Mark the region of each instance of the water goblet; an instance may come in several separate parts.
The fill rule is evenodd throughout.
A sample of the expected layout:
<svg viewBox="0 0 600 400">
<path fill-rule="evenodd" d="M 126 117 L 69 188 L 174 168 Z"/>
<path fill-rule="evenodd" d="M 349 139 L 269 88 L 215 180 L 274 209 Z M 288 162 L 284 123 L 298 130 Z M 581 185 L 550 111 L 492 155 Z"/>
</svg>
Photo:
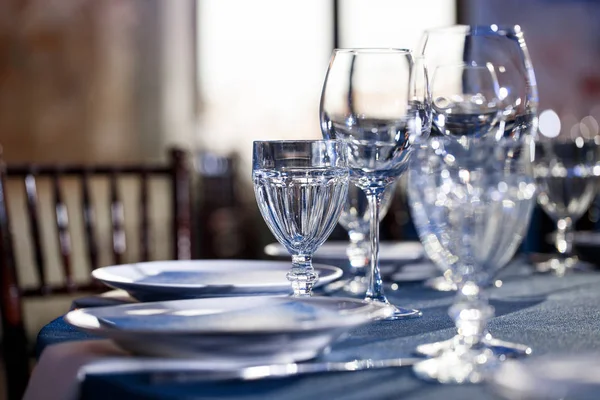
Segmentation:
<svg viewBox="0 0 600 400">
<path fill-rule="evenodd" d="M 571 134 L 555 137 L 549 137 L 542 135 L 536 144 L 534 170 L 538 191 L 538 202 L 542 208 L 556 223 L 555 246 L 558 253 L 549 259 L 539 263 L 537 267 L 539 272 L 551 272 L 559 276 L 571 271 L 579 269 L 589 269 L 590 265 L 578 259 L 572 250 L 574 225 L 590 206 L 596 195 L 598 187 L 598 176 L 600 176 L 600 136 L 591 135 L 588 129 L 578 123 L 571 130 Z"/>
<path fill-rule="evenodd" d="M 365 192 L 369 202 L 370 218 L 370 263 L 369 284 L 365 300 L 390 304 L 384 293 L 382 280 L 379 268 L 379 235 L 380 207 L 385 190 L 406 170 L 412 149 L 412 144 L 416 137 L 429 135 L 431 127 L 431 107 L 426 68 L 422 59 L 413 58 L 409 50 L 397 49 L 336 49 L 333 53 L 326 76 L 321 97 L 320 110 L 321 127 L 324 138 L 342 140 L 348 144 L 348 163 L 351 181 Z M 395 313 L 387 319 L 397 319 L 421 316 L 420 311 L 396 307 Z"/>
<path fill-rule="evenodd" d="M 449 315 L 454 319 L 458 334 L 450 340 L 419 346 L 417 351 L 434 357 L 415 365 L 414 370 L 420 378 L 437 380 L 443 383 L 477 383 L 484 379 L 499 361 L 509 355 L 530 354 L 532 349 L 524 345 L 504 342 L 491 337 L 486 325 L 495 312 L 482 288 L 513 256 L 526 232 L 535 199 L 535 187 L 531 169 L 529 152 L 518 148 L 529 145 L 512 141 L 489 142 L 463 138 L 462 143 L 451 137 L 434 137 L 417 149 L 411 161 L 409 198 L 416 217 L 415 225 L 423 245 L 434 249 L 449 267 L 458 289 L 454 304 L 449 308 Z M 471 142 L 465 147 L 465 140 Z"/>
<path fill-rule="evenodd" d="M 350 266 L 351 279 L 345 283 L 341 290 L 354 295 L 364 294 L 367 289 L 366 269 L 369 259 L 369 243 L 368 238 L 370 226 L 368 200 L 363 190 L 352 183 L 349 183 L 348 190 L 348 195 L 339 220 L 339 224 L 348 232 L 349 242 L 346 251 Z M 395 182 L 386 188 L 383 194 L 379 216 L 380 221 L 384 218 L 392 202 L 396 184 Z"/>
<path fill-rule="evenodd" d="M 285 247 L 292 257 L 292 267 L 286 278 L 291 282 L 295 296 L 310 296 L 314 284 L 318 277 L 312 265 L 312 256 L 328 237 L 337 224 L 347 194 L 348 184 L 347 150 L 345 142 L 331 140 L 317 140 L 315 141 L 255 141 L 253 147 L 253 183 L 259 209 L 267 225 L 277 240 Z"/>
<path fill-rule="evenodd" d="M 511 171 L 514 160 L 529 157 L 530 162 L 533 151 L 533 138 L 537 130 L 537 118 L 538 96 L 535 75 L 523 31 L 519 26 L 499 26 L 494 24 L 487 26 L 474 26 L 460 25 L 429 30 L 424 33 L 417 53 L 424 57 L 430 70 L 436 70 L 437 66 L 460 65 L 487 67 L 494 72 L 493 76 L 497 81 L 497 93 L 498 115 L 493 125 L 479 124 L 476 129 L 462 128 L 450 130 L 446 124 L 441 130 L 439 125 L 432 128 L 432 136 L 450 135 L 459 143 L 463 142 L 466 147 L 457 155 L 467 158 L 476 157 L 481 151 L 480 145 L 493 146 L 493 142 L 514 144 L 504 149 L 510 153 L 503 157 L 507 166 L 496 166 L 504 171 Z M 485 333 L 487 345 L 492 347 L 496 353 L 519 355 L 527 354 L 529 347 L 497 340 Z M 419 346 L 417 351 L 426 355 L 434 356 L 444 350 L 451 348 L 453 341 L 449 341 Z M 454 279 L 452 270 L 449 265 L 442 265 L 453 259 L 442 255 L 437 265 L 446 270 L 445 275 Z M 430 236 L 425 247 L 432 251 L 442 247 Z M 461 78 L 462 82 L 468 87 L 471 83 Z M 458 92 L 469 92 L 461 87 Z M 531 164 L 523 165 L 531 169 Z M 474 148 L 469 151 L 471 144 Z"/>
<path fill-rule="evenodd" d="M 459 138 L 463 136 L 477 138 L 485 138 L 491 130 L 496 130 L 502 120 L 499 87 L 494 67 L 490 64 L 479 66 L 475 61 L 468 64 L 441 64 L 435 68 L 431 81 L 432 107 L 432 135 L 444 136 L 451 135 Z M 428 279 L 424 284 L 428 287 L 441 291 L 452 291 L 458 289 L 452 278 L 452 272 L 443 254 L 439 252 L 439 247 L 430 241 L 424 241 L 424 250 L 429 259 L 444 273 L 439 277 Z M 418 210 L 412 209 L 412 216 L 416 224 L 426 223 L 427 216 Z M 417 182 L 409 182 L 409 191 L 411 186 L 418 184 Z M 468 144 L 472 141 L 463 141 L 459 143 Z"/>
</svg>

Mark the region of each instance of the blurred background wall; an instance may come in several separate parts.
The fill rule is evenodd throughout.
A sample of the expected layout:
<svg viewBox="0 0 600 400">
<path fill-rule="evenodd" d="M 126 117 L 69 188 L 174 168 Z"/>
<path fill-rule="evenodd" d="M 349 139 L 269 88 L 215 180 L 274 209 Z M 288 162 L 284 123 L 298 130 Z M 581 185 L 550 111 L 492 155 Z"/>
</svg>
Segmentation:
<svg viewBox="0 0 600 400">
<path fill-rule="evenodd" d="M 236 155 L 230 184 L 237 187 L 230 204 L 238 203 L 256 217 L 254 197 L 250 185 L 251 142 L 256 139 L 319 138 L 318 107 L 322 83 L 333 47 L 414 47 L 425 28 L 462 23 L 521 24 L 526 34 L 538 80 L 542 112 L 557 114 L 562 135 L 574 126 L 598 130 L 588 115 L 599 121 L 600 87 L 600 34 L 596 18 L 600 11 L 600 2 L 584 0 L 169 0 L 0 0 L 0 142 L 6 162 L 44 162 L 109 163 L 165 161 L 168 147 L 175 145 L 188 151 L 197 174 L 215 171 L 212 157 Z M 24 206 L 22 185 L 9 186 L 16 214 L 12 221 L 18 246 L 19 272 L 24 283 L 34 279 Z M 152 206 L 155 211 L 154 257 L 168 257 L 166 224 L 168 196 L 164 184 L 155 183 L 151 190 L 159 195 Z M 238 233 L 243 226 L 256 225 L 263 236 L 253 245 L 260 255 L 260 240 L 272 240 L 260 218 L 243 219 L 234 214 L 215 213 L 217 219 L 204 219 L 198 214 L 199 225 L 215 226 L 214 237 L 220 228 Z M 125 199 L 126 232 L 136 231 L 136 184 L 122 181 L 120 189 Z M 55 248 L 56 238 L 52 220 L 48 218 L 42 221 L 44 240 L 52 256 L 50 262 L 58 280 L 59 258 Z M 99 220 L 108 220 L 107 182 L 98 182 L 94 190 L 99 202 Z M 39 184 L 40 206 L 45 215 L 52 215 L 50 186 Z M 66 184 L 67 200 L 76 203 L 80 192 L 76 183 Z M 110 232 L 107 225 L 99 227 L 99 239 L 109 253 Z M 407 223 L 406 211 L 391 212 L 395 225 Z M 81 216 L 72 214 L 72 230 L 80 229 Z M 219 196 L 207 209 L 222 206 L 225 201 Z M 125 260 L 134 260 L 137 249 L 132 245 Z M 225 248 L 231 251 L 231 236 L 224 235 Z M 101 255 L 104 264 L 111 263 L 110 257 Z M 197 198 L 210 195 L 199 190 Z M 41 316 L 38 325 L 48 317 Z"/>
<path fill-rule="evenodd" d="M 195 89 L 194 12 L 195 3 L 190 0 L 167 2 L 156 0 L 7 0 L 0 3 L 0 137 L 6 161 L 67 162 L 91 163 L 130 160 L 135 161 L 161 158 L 165 144 L 175 143 L 190 147 L 193 129 Z"/>
<path fill-rule="evenodd" d="M 236 254 L 262 255 L 262 241 L 272 241 L 256 209 L 250 182 L 251 142 L 257 139 L 320 138 L 318 118 L 319 95 L 333 46 L 414 47 L 424 28 L 455 23 L 456 3 L 452 0 L 393 1 L 389 0 L 0 0 L 0 144 L 7 163 L 117 163 L 166 161 L 167 149 L 175 145 L 188 151 L 198 174 L 215 174 L 215 159 L 233 156 L 235 168 L 227 184 L 237 186 L 232 199 L 226 200 L 221 192 L 208 190 L 210 178 L 198 186 L 199 226 L 212 228 L 200 240 L 212 241 L 207 256 L 228 256 L 235 247 L 235 238 L 250 225 L 261 236 L 251 252 Z M 10 182 L 8 188 L 20 281 L 24 284 L 35 284 L 33 248 L 30 242 L 22 182 Z M 151 183 L 153 256 L 158 259 L 169 257 L 169 199 L 165 181 Z M 50 183 L 38 182 L 41 231 L 52 281 L 61 280 Z M 98 181 L 91 185 L 98 217 L 97 239 L 101 247 L 100 264 L 111 264 L 108 181 Z M 135 261 L 137 254 L 137 183 L 126 180 L 118 184 L 125 206 L 125 229 L 130 243 L 124 261 Z M 25 311 L 32 336 L 52 317 L 63 313 L 71 301 L 65 298 L 56 304 L 31 302 Z M 86 259 L 78 241 L 82 240 L 82 215 L 76 206 L 68 209 L 73 242 L 73 261 L 78 279 L 87 279 Z M 66 181 L 63 186 L 67 203 L 77 205 L 81 194 L 77 181 Z M 241 204 L 243 211 L 230 212 L 222 208 Z"/>
</svg>

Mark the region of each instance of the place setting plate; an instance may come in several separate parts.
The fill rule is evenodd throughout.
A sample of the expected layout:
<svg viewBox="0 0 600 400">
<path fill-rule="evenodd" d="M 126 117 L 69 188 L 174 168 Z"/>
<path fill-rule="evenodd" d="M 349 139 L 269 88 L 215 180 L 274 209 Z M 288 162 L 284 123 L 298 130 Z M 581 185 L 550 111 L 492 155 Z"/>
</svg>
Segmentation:
<svg viewBox="0 0 600 400">
<path fill-rule="evenodd" d="M 417 241 L 404 241 L 402 242 L 381 242 L 379 249 L 379 258 L 381 262 L 389 263 L 396 262 L 409 262 L 419 260 L 424 256 L 424 252 L 422 244 Z M 333 241 L 324 243 L 314 254 L 312 258 L 322 260 L 347 260 L 346 250 L 348 246 L 348 242 L 344 241 Z M 264 253 L 272 257 L 289 257 L 288 251 L 280 243 L 272 243 L 265 246 Z"/>
<path fill-rule="evenodd" d="M 179 300 L 79 309 L 70 312 L 64 317 L 66 322 L 79 329 L 98 336 L 111 339 L 123 349 L 137 355 L 156 357 L 211 359 L 220 365 L 241 366 L 302 361 L 314 358 L 325 348 L 350 329 L 387 316 L 391 313 L 391 308 L 381 304 L 352 299 L 325 297 L 308 297 L 304 298 L 259 296 Z"/>
<path fill-rule="evenodd" d="M 291 294 L 291 286 L 285 275 L 291 268 L 291 262 L 254 260 L 193 260 L 189 261 L 157 261 L 117 265 L 100 268 L 93 271 L 91 276 L 112 288 L 124 290 L 137 300 L 144 301 L 158 301 L 213 297 L 262 296 L 285 296 Z M 316 287 L 328 284 L 340 278 L 343 272 L 340 268 L 323 264 L 313 264 L 319 276 Z"/>
</svg>

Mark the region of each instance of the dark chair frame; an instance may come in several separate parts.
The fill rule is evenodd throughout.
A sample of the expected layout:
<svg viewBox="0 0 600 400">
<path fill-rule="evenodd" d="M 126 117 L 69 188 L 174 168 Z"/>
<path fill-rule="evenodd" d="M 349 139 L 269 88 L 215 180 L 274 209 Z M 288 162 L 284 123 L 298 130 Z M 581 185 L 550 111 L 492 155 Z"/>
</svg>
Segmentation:
<svg viewBox="0 0 600 400">
<path fill-rule="evenodd" d="M 94 233 L 95 221 L 90 195 L 89 182 L 91 176 L 104 176 L 109 178 L 110 210 L 112 233 L 112 250 L 114 263 L 121 264 L 126 244 L 125 238 L 123 204 L 119 198 L 116 179 L 121 176 L 137 176 L 140 180 L 140 261 L 149 260 L 149 235 L 148 182 L 150 176 L 162 176 L 170 179 L 172 188 L 173 222 L 171 227 L 173 242 L 173 259 L 190 259 L 192 255 L 192 242 L 191 179 L 185 151 L 173 148 L 170 152 L 170 163 L 161 165 L 124 165 L 120 166 L 106 165 L 47 165 L 35 164 L 13 165 L 0 164 L 0 307 L 3 339 L 2 348 L 7 382 L 8 400 L 21 399 L 29 379 L 29 349 L 24 324 L 22 300 L 26 297 L 104 290 L 96 281 L 80 285 L 74 281 L 71 260 L 71 238 L 69 233 L 67 207 L 61 192 L 60 179 L 67 176 L 78 178 L 81 184 L 81 195 L 85 240 L 89 262 L 92 270 L 98 267 L 98 247 Z M 34 287 L 23 288 L 19 285 L 10 227 L 9 206 L 6 191 L 6 179 L 22 179 L 26 195 L 28 217 L 37 276 L 39 284 Z M 40 231 L 36 177 L 51 179 L 54 202 L 54 214 L 64 277 L 61 285 L 48 284 Z"/>
</svg>

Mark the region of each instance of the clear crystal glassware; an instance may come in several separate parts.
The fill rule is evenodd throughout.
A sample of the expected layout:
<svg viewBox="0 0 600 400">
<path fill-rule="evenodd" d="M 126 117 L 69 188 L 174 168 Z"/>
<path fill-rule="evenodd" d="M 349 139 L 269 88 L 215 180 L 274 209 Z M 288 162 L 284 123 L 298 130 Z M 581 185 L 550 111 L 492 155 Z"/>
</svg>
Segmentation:
<svg viewBox="0 0 600 400">
<path fill-rule="evenodd" d="M 491 142 L 470 138 L 457 141 L 454 137 L 431 137 L 414 152 L 409 173 L 409 199 L 415 218 L 415 225 L 422 243 L 444 259 L 458 288 L 454 304 L 448 310 L 457 327 L 457 336 L 447 341 L 420 346 L 416 351 L 434 356 L 414 366 L 414 370 L 419 377 L 437 380 L 444 383 L 476 383 L 486 378 L 500 360 L 511 354 L 512 347 L 528 355 L 532 350 L 524 345 L 502 342 L 492 338 L 486 327 L 494 312 L 482 287 L 512 258 L 526 232 L 535 200 L 535 189 L 529 152 L 522 149 L 527 144 L 511 141 Z M 465 147 L 465 141 L 471 142 Z"/>
<path fill-rule="evenodd" d="M 568 134 L 552 138 L 541 135 L 536 145 L 534 165 L 534 172 L 538 189 L 538 202 L 544 210 L 555 222 L 557 227 L 554 242 L 558 253 L 549 259 L 539 263 L 537 267 L 540 272 L 551 272 L 560 276 L 577 269 L 584 269 L 589 266 L 578 258 L 572 250 L 574 224 L 587 211 L 597 194 L 600 174 L 600 136 L 594 134 L 584 125 L 578 122 Z"/>
<path fill-rule="evenodd" d="M 426 67 L 422 59 L 413 57 L 408 49 L 337 49 L 333 52 L 322 91 L 320 109 L 321 128 L 324 138 L 342 140 L 348 144 L 348 163 L 351 181 L 364 191 L 369 201 L 370 217 L 370 263 L 369 284 L 365 300 L 390 304 L 385 295 L 378 263 L 380 207 L 385 189 L 406 171 L 412 148 L 412 144 L 417 137 L 428 135 L 431 129 L 431 107 Z M 388 319 L 396 319 L 420 316 L 420 311 L 396 307 L 396 312 Z"/>
<path fill-rule="evenodd" d="M 332 232 L 337 223 L 347 196 L 349 171 L 347 165 L 347 148 L 344 142 L 333 140 L 317 140 L 315 141 L 255 141 L 253 147 L 253 180 L 255 193 L 259 209 L 267 225 L 277 240 L 285 247 L 292 257 L 292 267 L 286 278 L 291 282 L 295 296 L 310 296 L 314 284 L 318 277 L 312 265 L 312 256 Z"/>
<path fill-rule="evenodd" d="M 443 135 L 468 136 L 480 137 L 486 135 L 497 127 L 499 121 L 500 101 L 499 87 L 493 65 L 489 64 L 480 66 L 473 62 L 469 64 L 440 65 L 435 68 L 431 81 L 432 111 L 432 130 Z"/>
<path fill-rule="evenodd" d="M 478 66 L 474 61 L 469 64 L 442 64 L 437 66 L 433 72 L 431 80 L 432 110 L 432 127 L 433 135 L 446 135 L 459 137 L 485 137 L 492 130 L 497 131 L 502 118 L 499 88 L 494 66 L 488 63 L 483 66 Z M 458 289 L 452 279 L 451 270 L 444 256 L 440 254 L 437 246 L 432 246 L 430 242 L 424 242 L 424 249 L 427 256 L 442 272 L 442 276 L 429 279 L 425 282 L 426 286 L 439 291 L 452 291 Z M 420 223 L 419 219 L 426 218 L 426 215 L 419 214 L 416 209 L 411 211 L 416 224 Z M 463 141 L 466 145 L 471 142 Z"/>
<path fill-rule="evenodd" d="M 476 157 L 487 142 L 502 144 L 508 153 L 504 160 L 508 165 L 502 169 L 509 171 L 513 159 L 529 156 L 529 162 L 534 154 L 534 137 L 537 130 L 537 118 L 538 96 L 535 76 L 523 32 L 519 26 L 475 26 L 458 25 L 449 27 L 429 30 L 424 33 L 417 52 L 425 59 L 429 70 L 434 71 L 439 67 L 455 65 L 486 67 L 497 82 L 497 101 L 498 111 L 496 120 L 483 116 L 483 121 L 493 121 L 493 123 L 482 123 L 478 121 L 475 127 L 469 125 L 461 127 L 456 125 L 461 119 L 455 120 L 453 125 L 434 123 L 432 130 L 432 137 L 451 137 L 464 146 L 460 156 L 467 158 Z M 516 355 L 526 355 L 529 348 L 494 339 L 486 335 L 497 353 Z M 426 355 L 433 356 L 452 345 L 452 340 L 442 343 L 419 346 L 418 351 Z M 464 74 L 460 80 L 465 87 L 458 88 L 458 93 L 468 93 L 472 82 L 484 82 L 488 79 L 464 79 Z M 465 118 L 462 123 L 470 124 L 471 118 Z M 452 271 L 448 269 L 446 276 L 451 276 Z M 505 145 L 512 143 L 513 147 Z"/>
<path fill-rule="evenodd" d="M 346 252 L 350 264 L 350 268 L 351 279 L 346 282 L 342 289 L 342 291 L 355 295 L 365 294 L 368 285 L 366 269 L 369 263 L 370 252 L 369 243 L 370 219 L 370 214 L 367 196 L 364 191 L 352 183 L 350 183 L 348 189 L 348 195 L 339 220 L 339 224 L 348 232 L 349 242 Z M 385 189 L 381 202 L 379 216 L 380 221 L 384 218 L 392 202 L 396 186 L 396 181 Z"/>
<path fill-rule="evenodd" d="M 490 127 L 491 115 L 482 120 L 475 119 L 475 127 L 468 123 L 470 119 L 458 118 L 458 126 L 450 127 L 447 123 L 442 127 L 439 122 L 432 127 L 433 134 L 478 135 L 486 134 L 498 138 L 508 138 L 518 141 L 534 135 L 537 127 L 537 116 L 538 96 L 535 76 L 523 32 L 519 26 L 500 26 L 496 25 L 480 26 L 457 25 L 429 30 L 423 34 L 417 53 L 425 58 L 429 71 L 435 71 L 440 67 L 456 65 L 475 66 L 490 69 L 497 81 L 500 118 Z M 482 75 L 475 73 L 468 79 L 460 80 L 473 88 L 478 81 L 483 83 L 487 79 L 484 70 Z M 449 82 L 439 82 L 446 87 L 452 87 L 459 77 L 450 68 L 446 68 L 445 75 L 454 76 Z M 467 111 L 478 101 L 472 101 L 463 108 Z M 461 88 L 459 91 L 465 93 L 470 92 Z M 431 91 L 438 90 L 435 86 Z"/>
</svg>

